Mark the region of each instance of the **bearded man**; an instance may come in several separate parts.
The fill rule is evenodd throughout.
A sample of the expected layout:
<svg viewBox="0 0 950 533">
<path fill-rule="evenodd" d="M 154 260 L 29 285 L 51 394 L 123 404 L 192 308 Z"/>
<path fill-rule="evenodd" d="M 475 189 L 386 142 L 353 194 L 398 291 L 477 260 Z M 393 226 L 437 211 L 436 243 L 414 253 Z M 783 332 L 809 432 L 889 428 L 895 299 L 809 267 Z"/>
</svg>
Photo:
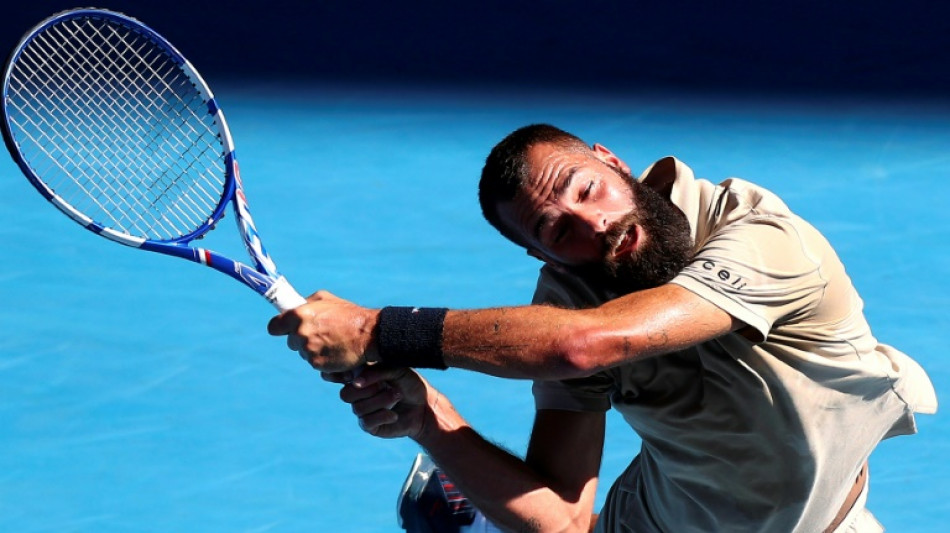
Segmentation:
<svg viewBox="0 0 950 533">
<path fill-rule="evenodd" d="M 916 432 L 914 412 L 936 412 L 934 387 L 920 366 L 902 352 L 875 340 L 862 312 L 863 304 L 828 240 L 769 191 L 737 178 L 717 184 L 695 178 L 691 170 L 675 158 L 660 159 L 635 179 L 626 163 L 612 152 L 547 124 L 517 129 L 492 149 L 483 170 L 479 190 L 484 217 L 506 237 L 544 263 L 531 306 L 473 310 L 397 307 L 370 310 L 320 291 L 302 307 L 274 318 L 268 326 L 331 381 L 342 383 L 341 398 L 351 404 L 364 430 L 379 437 L 408 436 L 416 441 L 497 528 L 513 531 L 692 532 L 762 532 L 882 531 L 865 505 L 869 483 L 867 459 L 882 438 Z M 411 369 L 449 367 L 532 381 L 537 412 L 526 456 L 519 458 L 480 437 L 441 393 Z M 598 516 L 593 509 L 604 442 L 605 412 L 613 406 L 643 440 L 627 469 L 614 483 Z"/>
</svg>

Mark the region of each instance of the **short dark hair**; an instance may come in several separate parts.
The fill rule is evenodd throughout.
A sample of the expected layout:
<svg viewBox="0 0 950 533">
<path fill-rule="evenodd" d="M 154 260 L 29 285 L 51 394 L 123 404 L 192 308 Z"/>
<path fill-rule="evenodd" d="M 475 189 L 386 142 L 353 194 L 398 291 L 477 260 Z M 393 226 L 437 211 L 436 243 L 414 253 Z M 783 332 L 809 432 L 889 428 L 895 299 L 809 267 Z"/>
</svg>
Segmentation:
<svg viewBox="0 0 950 533">
<path fill-rule="evenodd" d="M 527 175 L 526 154 L 533 145 L 544 143 L 555 144 L 565 147 L 588 148 L 587 144 L 577 136 L 547 124 L 532 124 L 515 130 L 494 146 L 489 154 L 483 167 L 479 184 L 479 200 L 484 218 L 505 237 L 516 244 L 528 247 L 517 230 L 502 221 L 499 212 L 500 203 L 513 201 L 524 186 Z"/>
</svg>

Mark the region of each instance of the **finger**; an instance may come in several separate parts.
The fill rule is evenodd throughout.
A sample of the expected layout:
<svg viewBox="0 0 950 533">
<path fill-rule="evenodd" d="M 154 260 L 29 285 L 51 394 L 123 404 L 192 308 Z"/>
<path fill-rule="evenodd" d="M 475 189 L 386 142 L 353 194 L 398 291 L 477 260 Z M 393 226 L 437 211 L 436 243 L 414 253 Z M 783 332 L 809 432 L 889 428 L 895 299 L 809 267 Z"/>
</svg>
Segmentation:
<svg viewBox="0 0 950 533">
<path fill-rule="evenodd" d="M 398 367 L 390 367 L 380 364 L 364 365 L 360 371 L 353 376 L 353 385 L 357 387 L 367 387 L 385 381 L 396 381 L 405 376 L 409 372 L 406 368 Z"/>
<path fill-rule="evenodd" d="M 351 384 L 356 376 L 359 376 L 364 367 L 360 366 L 352 370 L 331 372 L 329 371 L 321 371 L 321 377 L 326 381 L 343 384 Z"/>
<path fill-rule="evenodd" d="M 285 335 L 289 333 L 297 330 L 301 322 L 299 315 L 292 310 L 290 310 L 273 317 L 269 322 L 267 328 L 269 334 L 275 336 Z"/>
<path fill-rule="evenodd" d="M 381 427 L 398 422 L 398 416 L 395 412 L 387 410 L 379 410 L 359 418 L 359 426 L 365 431 L 373 435 L 377 435 L 380 431 Z"/>
<path fill-rule="evenodd" d="M 340 391 L 339 395 L 341 400 L 350 404 L 368 399 L 380 393 L 391 389 L 387 382 L 381 382 L 365 387 L 356 387 L 352 384 L 346 384 Z"/>
<path fill-rule="evenodd" d="M 316 343 L 311 339 L 305 341 L 305 345 L 298 352 L 302 358 L 308 362 L 313 369 L 323 372 L 344 372 L 351 371 L 355 368 L 354 364 L 345 360 L 346 354 L 345 350 L 339 347 Z"/>
<path fill-rule="evenodd" d="M 345 384 L 352 382 L 353 378 L 353 372 L 347 371 L 345 372 L 321 372 L 321 376 L 324 380 L 332 383 Z"/>
<path fill-rule="evenodd" d="M 304 339 L 300 336 L 294 333 L 288 333 L 286 342 L 288 347 L 291 351 L 299 352 L 304 346 Z"/>
<path fill-rule="evenodd" d="M 358 417 L 362 417 L 374 412 L 384 410 L 392 410 L 399 402 L 402 398 L 401 394 L 397 391 L 393 389 L 382 389 L 376 394 L 365 399 L 354 402 L 351 405 L 353 413 Z"/>
<path fill-rule="evenodd" d="M 329 291 L 323 290 L 319 290 L 306 298 L 308 302 L 322 301 L 320 300 L 330 299 L 334 297 Z"/>
</svg>

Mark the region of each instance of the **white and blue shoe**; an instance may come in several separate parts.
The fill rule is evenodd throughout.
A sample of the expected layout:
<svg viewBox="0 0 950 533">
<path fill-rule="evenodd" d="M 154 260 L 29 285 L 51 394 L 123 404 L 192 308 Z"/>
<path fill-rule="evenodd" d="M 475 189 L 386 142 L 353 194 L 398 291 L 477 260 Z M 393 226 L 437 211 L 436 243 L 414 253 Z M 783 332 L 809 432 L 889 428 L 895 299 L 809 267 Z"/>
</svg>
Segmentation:
<svg viewBox="0 0 950 533">
<path fill-rule="evenodd" d="M 399 526 L 409 533 L 493 533 L 501 531 L 493 525 L 480 513 L 427 455 L 418 454 L 397 499 L 397 513 Z"/>
</svg>

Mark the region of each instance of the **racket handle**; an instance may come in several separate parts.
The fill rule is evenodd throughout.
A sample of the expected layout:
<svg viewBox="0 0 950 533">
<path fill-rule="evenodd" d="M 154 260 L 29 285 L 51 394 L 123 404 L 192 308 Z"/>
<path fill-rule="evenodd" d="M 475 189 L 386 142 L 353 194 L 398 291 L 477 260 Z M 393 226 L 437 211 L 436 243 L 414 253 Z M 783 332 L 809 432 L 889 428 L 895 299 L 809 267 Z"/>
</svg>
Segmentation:
<svg viewBox="0 0 950 533">
<path fill-rule="evenodd" d="M 264 297 L 281 312 L 290 310 L 298 307 L 306 303 L 306 299 L 297 292 L 283 276 L 280 276 L 264 294 Z"/>
</svg>

